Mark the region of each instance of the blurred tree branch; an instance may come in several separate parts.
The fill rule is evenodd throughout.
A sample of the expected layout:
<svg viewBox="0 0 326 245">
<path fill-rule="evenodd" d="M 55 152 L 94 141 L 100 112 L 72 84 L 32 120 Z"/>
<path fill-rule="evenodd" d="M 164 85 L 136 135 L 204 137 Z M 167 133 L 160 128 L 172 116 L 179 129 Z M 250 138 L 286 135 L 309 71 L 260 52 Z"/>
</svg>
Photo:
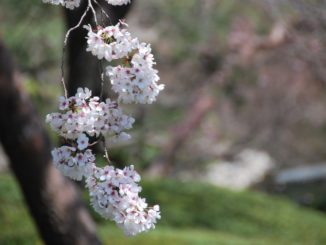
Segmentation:
<svg viewBox="0 0 326 245">
<path fill-rule="evenodd" d="M 193 102 L 189 107 L 185 116 L 183 120 L 178 124 L 171 129 L 172 137 L 168 142 L 163 149 L 161 156 L 150 166 L 147 172 L 150 176 L 166 176 L 172 173 L 172 171 L 176 164 L 176 158 L 177 154 L 192 134 L 199 126 L 203 120 L 206 114 L 213 108 L 214 104 L 214 99 L 205 92 L 205 88 L 208 86 L 203 86 L 194 93 L 197 95 Z"/>
</svg>

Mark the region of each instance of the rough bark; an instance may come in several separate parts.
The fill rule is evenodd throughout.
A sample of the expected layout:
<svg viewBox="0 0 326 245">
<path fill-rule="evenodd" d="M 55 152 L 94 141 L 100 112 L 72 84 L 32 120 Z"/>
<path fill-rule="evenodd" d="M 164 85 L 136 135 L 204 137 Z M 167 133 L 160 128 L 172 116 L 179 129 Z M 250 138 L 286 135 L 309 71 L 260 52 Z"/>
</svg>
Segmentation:
<svg viewBox="0 0 326 245">
<path fill-rule="evenodd" d="M 52 166 L 50 153 L 51 147 L 49 139 L 42 124 L 43 120 L 39 118 L 29 98 L 24 92 L 9 53 L 0 41 L 0 140 L 10 160 L 10 166 L 18 181 L 29 209 L 35 221 L 41 236 L 46 244 L 64 245 L 79 244 L 101 244 L 96 235 L 95 226 L 81 198 L 79 193 L 72 182 L 66 179 Z"/>
</svg>

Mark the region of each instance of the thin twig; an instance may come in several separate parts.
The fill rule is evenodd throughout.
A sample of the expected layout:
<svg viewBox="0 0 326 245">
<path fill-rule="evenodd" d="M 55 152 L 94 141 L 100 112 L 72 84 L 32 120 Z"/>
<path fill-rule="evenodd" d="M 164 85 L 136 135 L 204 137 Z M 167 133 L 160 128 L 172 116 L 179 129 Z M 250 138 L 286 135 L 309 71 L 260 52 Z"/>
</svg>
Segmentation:
<svg viewBox="0 0 326 245">
<path fill-rule="evenodd" d="M 64 45 L 68 44 L 67 43 L 67 41 L 71 32 L 79 27 L 81 26 L 79 25 L 81 25 L 83 21 L 86 16 L 87 13 L 90 9 L 91 8 L 90 5 L 88 5 L 85 11 L 77 24 L 73 27 L 68 30 L 65 37 L 64 41 Z"/>
<path fill-rule="evenodd" d="M 103 62 L 102 59 L 99 63 L 100 76 L 101 82 L 101 86 L 100 97 L 103 101 L 104 91 L 104 81 L 105 83 L 104 77 L 103 66 Z"/>
<path fill-rule="evenodd" d="M 90 144 L 88 144 L 88 147 L 91 147 L 95 145 L 100 142 L 104 143 L 103 144 L 104 152 L 103 158 L 104 157 L 110 165 L 111 161 L 109 157 L 108 150 L 106 146 L 105 137 L 102 135 L 100 135 L 100 136 L 97 140 Z"/>
<path fill-rule="evenodd" d="M 105 141 L 105 137 L 103 137 L 102 140 L 104 147 L 104 158 L 107 159 L 108 163 L 111 163 L 111 161 L 110 161 L 108 152 Z"/>
<path fill-rule="evenodd" d="M 96 12 L 93 6 L 91 1 L 93 0 L 88 0 L 88 5 L 90 8 L 93 14 L 95 23 L 97 27 L 98 24 Z"/>
<path fill-rule="evenodd" d="M 89 144 L 88 143 L 88 147 L 90 147 L 96 145 L 99 141 L 98 140 L 93 142 Z"/>
<path fill-rule="evenodd" d="M 112 25 L 112 21 L 109 15 L 105 10 L 102 5 L 101 6 L 97 0 L 93 0 L 98 6 L 100 9 L 102 14 L 104 14 L 108 19 L 110 23 L 110 25 Z"/>
<path fill-rule="evenodd" d="M 105 145 L 104 150 L 105 153 L 104 156 L 107 160 L 109 164 L 111 162 L 109 158 L 108 151 Z"/>
<path fill-rule="evenodd" d="M 101 81 L 101 85 L 100 98 L 103 99 L 104 93 L 104 84 L 105 82 L 104 77 L 103 66 L 103 62 L 102 59 L 99 63 L 100 77 Z M 108 18 L 109 22 L 112 23 L 109 15 L 105 10 L 99 3 L 97 0 L 93 0 L 95 3 L 99 8 L 101 12 L 101 21 L 103 26 L 105 25 L 104 18 L 104 16 Z"/>
<path fill-rule="evenodd" d="M 65 96 L 66 100 L 68 97 L 68 93 L 65 82 L 64 77 L 65 76 L 64 71 L 64 65 L 65 53 L 65 49 L 66 45 L 64 43 L 63 48 L 62 54 L 61 67 L 61 80 Z"/>
<path fill-rule="evenodd" d="M 90 5 L 88 5 L 86 9 L 80 19 L 78 23 L 74 26 L 68 30 L 65 36 L 63 47 L 62 55 L 61 66 L 61 80 L 63 87 L 66 99 L 67 97 L 68 99 L 68 94 L 65 82 L 64 75 L 65 75 L 64 70 L 64 65 L 65 55 L 66 47 L 68 40 L 69 37 L 71 32 L 76 29 L 81 25 L 87 14 L 87 13 L 90 9 Z"/>
</svg>

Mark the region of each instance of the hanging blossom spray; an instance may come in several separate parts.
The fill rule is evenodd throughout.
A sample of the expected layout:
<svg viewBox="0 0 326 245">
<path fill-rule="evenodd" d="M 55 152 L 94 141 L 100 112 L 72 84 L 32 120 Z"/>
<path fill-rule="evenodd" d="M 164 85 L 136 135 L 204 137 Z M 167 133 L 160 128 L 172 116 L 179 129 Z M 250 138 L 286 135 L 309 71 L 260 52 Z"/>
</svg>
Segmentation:
<svg viewBox="0 0 326 245">
<path fill-rule="evenodd" d="M 74 96 L 68 98 L 62 73 L 62 81 L 66 95 L 59 98 L 59 112 L 47 114 L 46 121 L 54 131 L 64 138 L 66 144 L 52 151 L 53 163 L 64 175 L 78 181 L 84 180 L 90 193 L 91 203 L 96 212 L 105 218 L 113 220 L 123 229 L 126 235 L 135 235 L 141 232 L 154 228 L 157 221 L 160 217 L 160 210 L 158 205 L 149 207 L 145 199 L 140 197 L 141 188 L 138 184 L 141 178 L 135 170 L 133 165 L 120 169 L 114 167 L 109 164 L 103 168 L 96 166 L 96 157 L 90 147 L 101 141 L 106 145 L 110 142 L 130 140 L 130 135 L 124 132 L 131 129 L 135 120 L 130 116 L 123 114 L 120 103 L 131 103 L 150 104 L 154 102 L 160 91 L 164 89 L 164 84 L 158 84 L 159 79 L 158 72 L 152 67 L 155 63 L 149 44 L 141 42 L 127 31 L 127 24 L 121 21 L 117 25 L 104 27 L 97 26 L 94 30 L 90 25 L 84 26 L 88 31 L 87 38 L 87 51 L 90 52 L 100 60 L 104 59 L 109 62 L 115 60 L 122 61 L 119 65 L 106 67 L 105 74 L 110 79 L 112 90 L 118 94 L 117 102 L 107 99 L 103 102 L 98 96 L 93 96 L 89 88 L 79 88 Z M 43 0 L 43 2 L 62 6 L 73 9 L 80 6 L 80 0 Z M 80 26 L 87 12 L 92 10 L 96 25 L 97 23 L 95 10 L 92 5 L 92 0 L 87 0 L 88 6 L 77 25 L 67 32 L 64 43 L 66 45 L 70 32 Z M 105 0 L 109 5 L 121 5 L 130 3 L 130 0 Z M 110 164 L 108 152 L 105 146 L 105 157 Z M 97 5 L 97 0 L 93 0 Z"/>
</svg>

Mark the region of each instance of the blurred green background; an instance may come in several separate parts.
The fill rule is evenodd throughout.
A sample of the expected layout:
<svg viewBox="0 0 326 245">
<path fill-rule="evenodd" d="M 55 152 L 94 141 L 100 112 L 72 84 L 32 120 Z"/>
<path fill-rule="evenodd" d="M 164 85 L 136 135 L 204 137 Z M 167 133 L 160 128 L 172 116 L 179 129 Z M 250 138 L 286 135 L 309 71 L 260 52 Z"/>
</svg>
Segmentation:
<svg viewBox="0 0 326 245">
<path fill-rule="evenodd" d="M 243 1 L 237 0 L 136 0 L 127 18 L 131 33 L 152 44 L 162 82 L 166 84 L 166 88 L 160 95 L 157 103 L 150 106 L 133 105 L 125 108 L 136 118 L 135 128 L 131 132 L 133 139 L 130 143 L 116 146 L 109 152 L 117 165 L 133 163 L 143 175 L 143 194 L 151 204 L 159 203 L 162 210 L 162 218 L 154 231 L 128 239 L 109 221 L 105 221 L 90 210 L 98 225 L 98 232 L 105 244 L 318 244 L 326 244 L 326 160 L 326 76 L 325 72 L 326 62 L 326 3 L 322 0 L 247 0 Z M 65 25 L 61 7 L 44 4 L 39 0 L 24 1 L 14 0 L 2 0 L 0 4 L 0 37 L 12 52 L 24 80 L 24 87 L 32 98 L 41 117 L 55 110 L 58 96 L 62 93 L 60 81 L 60 66 Z M 19 189 L 6 165 L 2 162 L 0 170 L 0 244 L 42 244 L 26 208 Z M 49 130 L 53 143 L 58 145 L 59 139 Z M 89 199 L 85 192 L 85 203 Z"/>
</svg>

